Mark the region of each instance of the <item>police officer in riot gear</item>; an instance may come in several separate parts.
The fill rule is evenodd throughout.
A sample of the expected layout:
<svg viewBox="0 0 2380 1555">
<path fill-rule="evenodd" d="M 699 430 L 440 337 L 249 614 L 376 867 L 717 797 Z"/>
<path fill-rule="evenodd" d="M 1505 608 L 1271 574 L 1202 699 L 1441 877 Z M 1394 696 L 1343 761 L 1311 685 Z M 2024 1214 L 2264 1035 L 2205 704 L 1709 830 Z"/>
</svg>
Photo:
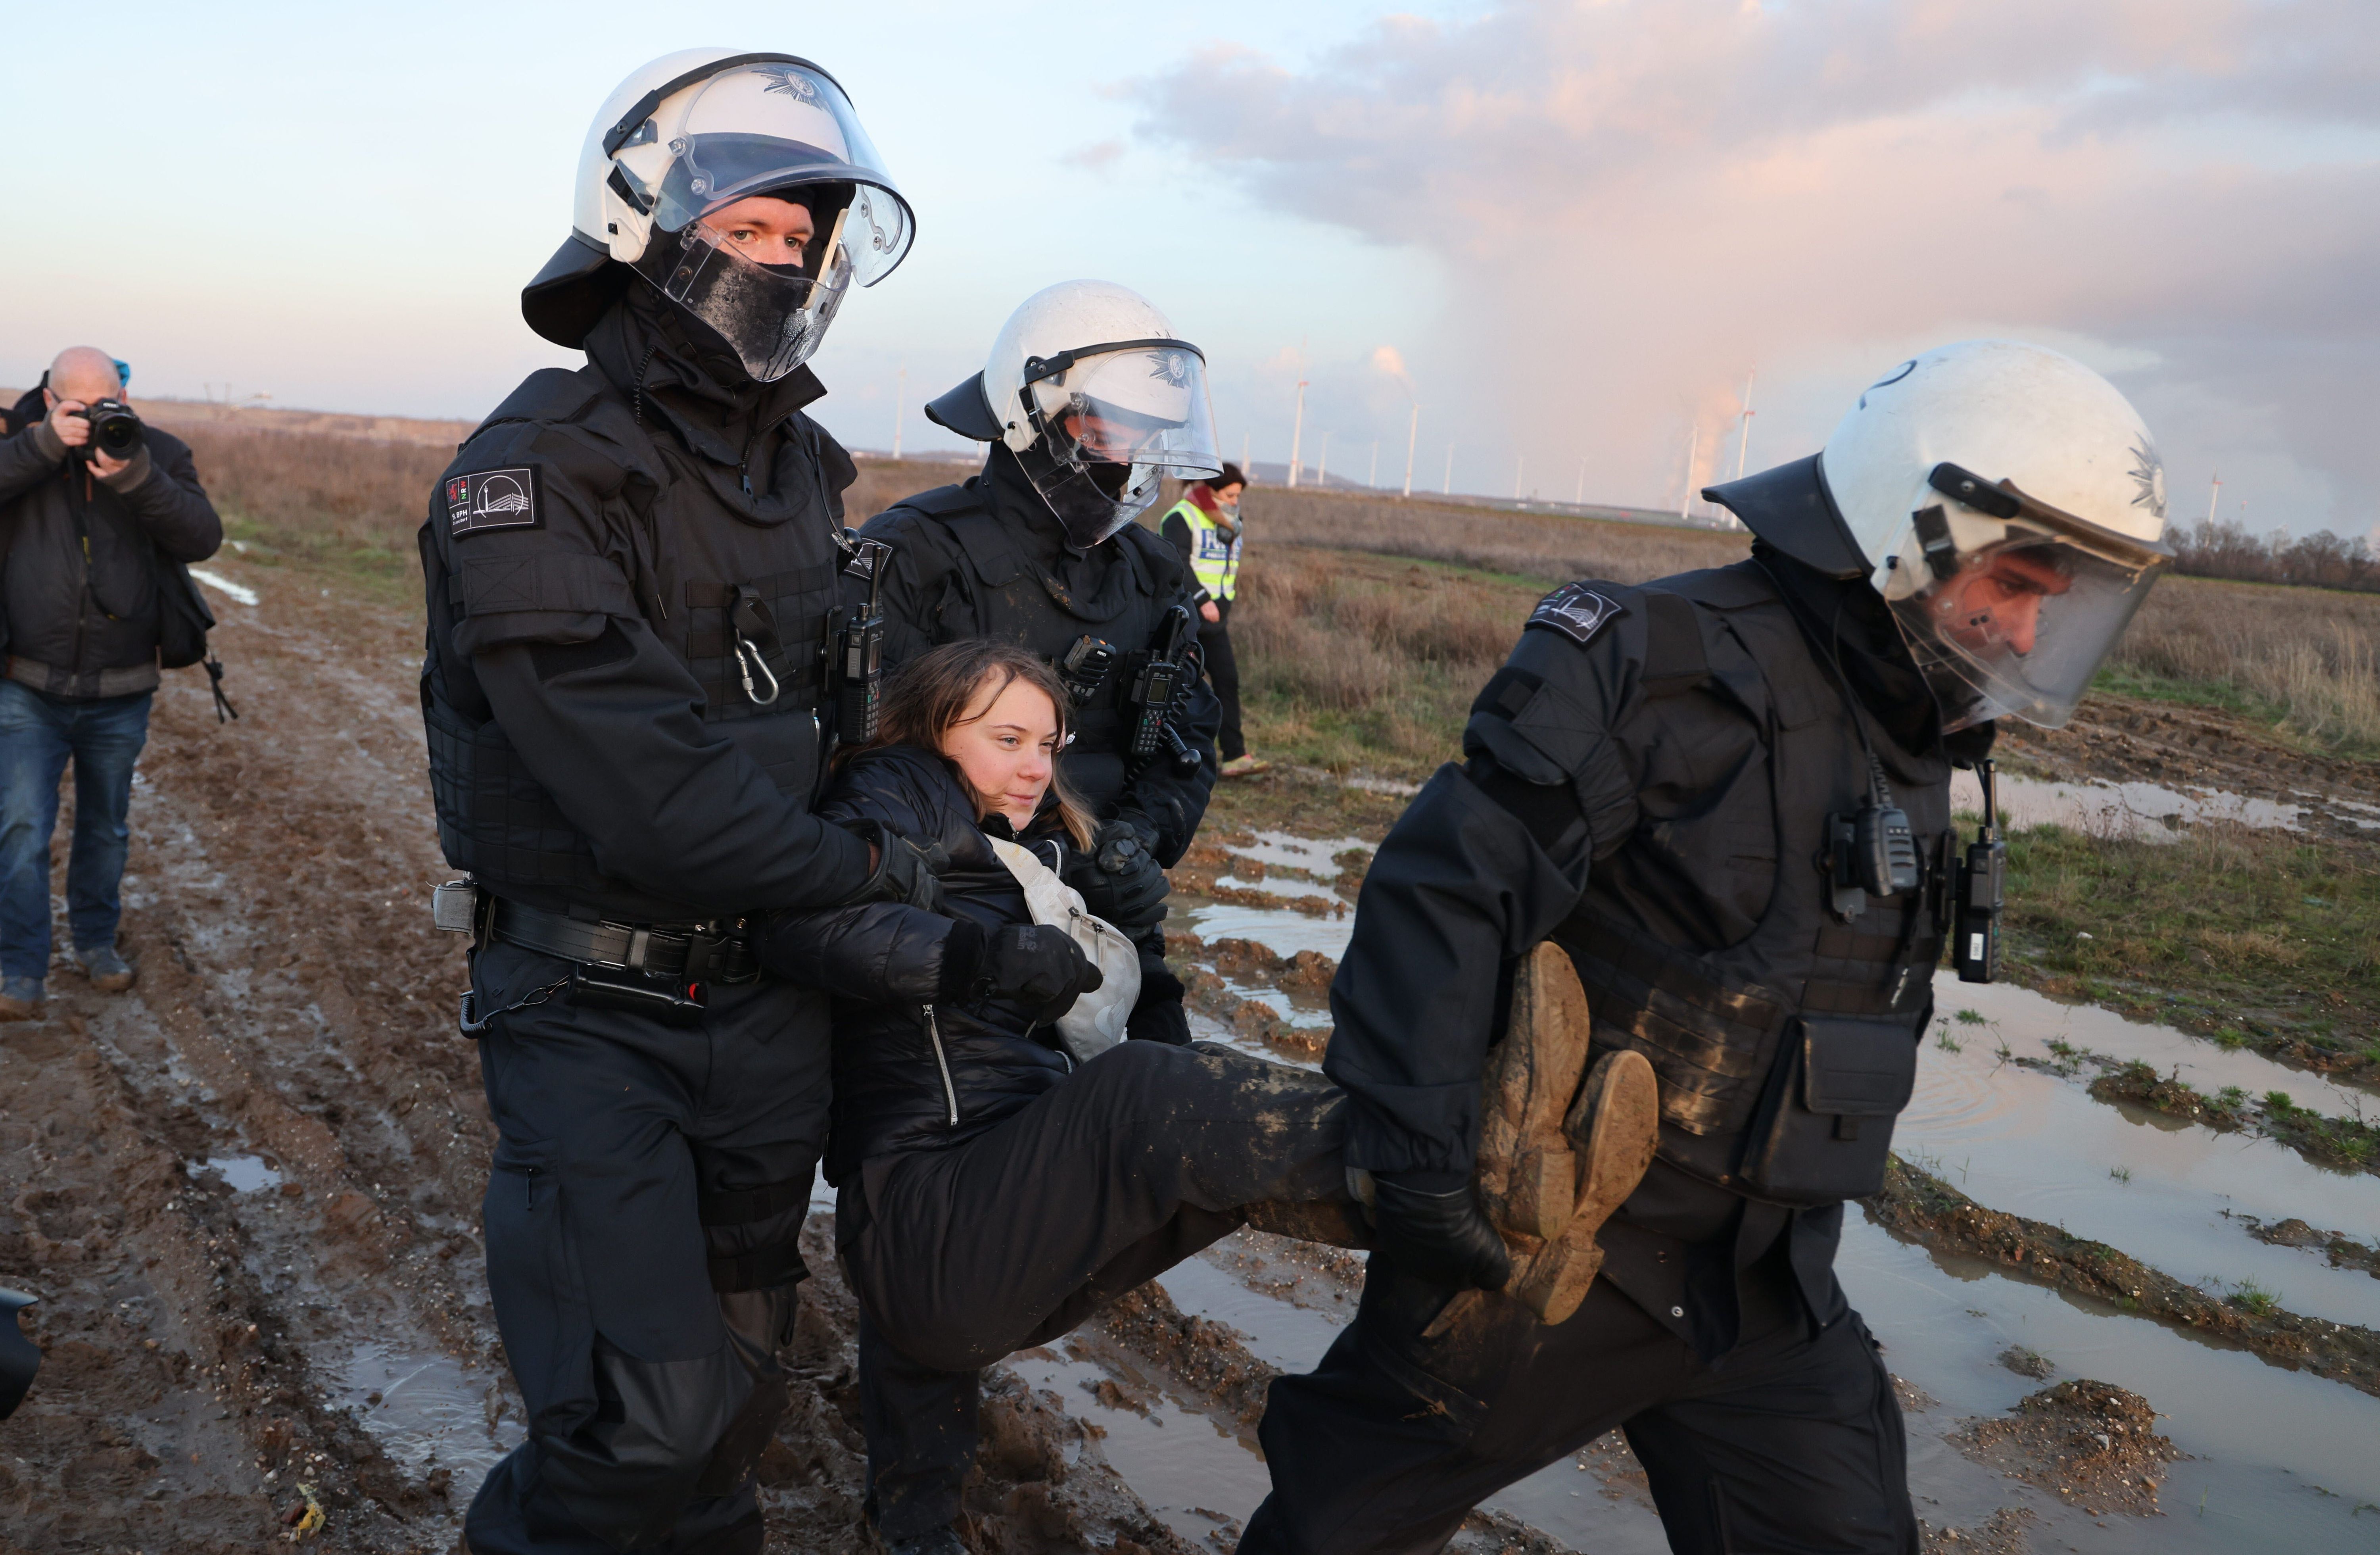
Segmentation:
<svg viewBox="0 0 2380 1555">
<path fill-rule="evenodd" d="M 847 455 L 803 412 L 824 390 L 804 365 L 851 285 L 882 278 L 908 248 L 911 214 L 832 77 L 794 55 L 705 50 L 658 59 L 618 87 L 595 118 L 582 159 L 573 233 L 523 295 L 524 316 L 547 339 L 587 350 L 585 369 L 535 372 L 466 442 L 442 480 L 420 538 L 430 624 L 421 692 L 442 844 L 471 881 L 441 892 L 441 923 L 475 935 L 465 1029 L 478 1038 L 498 1144 L 485 1207 L 490 1285 L 505 1350 L 527 1406 L 530 1435 L 480 1488 L 465 1528 L 474 1551 L 760 1549 L 751 1472 L 785 1403 L 780 1364 L 804 1267 L 796 1246 L 827 1118 L 830 1060 L 824 996 L 758 978 L 749 929 L 758 914 L 855 900 L 937 901 L 929 862 L 903 838 L 827 826 L 808 812 L 831 738 L 820 654 L 847 546 L 840 493 L 856 473 Z"/>
<path fill-rule="evenodd" d="M 1749 561 L 1636 587 L 1574 582 L 1548 596 L 1472 709 L 1462 763 L 1439 771 L 1373 860 L 1336 984 L 1326 1072 L 1352 1093 L 1348 1162 L 1374 1181 L 1378 1241 L 1357 1318 L 1313 1373 L 1276 1382 L 1260 1432 L 1275 1488 L 1240 1544 L 1245 1555 L 1439 1549 L 1475 1502 L 1619 1426 L 1645 1468 L 1673 1549 L 1910 1552 L 1919 1548 L 1891 1383 L 1832 1272 L 1845 1200 L 1876 1191 L 1932 1008 L 1933 969 L 1954 922 L 1961 977 L 1988 978 L 1998 873 L 1951 826 L 1951 767 L 1985 760 L 1997 717 L 2061 724 L 2165 562 L 2163 472 L 2145 427 L 2119 393 L 2082 365 L 2041 348 L 1989 340 L 1947 346 L 1902 365 L 1866 391 L 1819 455 L 1712 491 L 1757 537 Z M 1510 968 L 1546 940 L 1566 951 L 1588 995 L 1592 1053 L 1642 1052 L 1659 1079 L 1658 1159 L 1602 1232 L 1603 1274 L 1567 1320 L 1548 1325 L 1503 1293 L 1507 1258 L 1467 1184 L 1479 1139 L 1477 1082 Z"/>
<path fill-rule="evenodd" d="M 1131 1022 L 1133 1037 L 1187 1042 L 1180 984 L 1162 964 L 1165 869 L 1189 846 L 1213 786 L 1219 705 L 1196 668 L 1195 587 L 1177 551 L 1133 521 L 1155 501 L 1166 475 L 1195 480 L 1220 472 L 1202 355 L 1149 302 L 1118 285 L 1078 280 L 1051 286 L 1026 300 L 1002 329 L 984 370 L 931 403 L 926 412 L 938 425 L 990 444 L 982 472 L 960 485 L 917 493 L 868 522 L 863 534 L 890 547 L 880 584 L 888 667 L 945 642 L 984 636 L 1017 642 L 1055 664 L 1075 695 L 1075 737 L 1061 758 L 1061 773 L 1101 823 L 1089 850 L 1070 855 L 1063 873 L 1094 914 L 1134 933 L 1143 951 L 1144 994 Z"/>
</svg>

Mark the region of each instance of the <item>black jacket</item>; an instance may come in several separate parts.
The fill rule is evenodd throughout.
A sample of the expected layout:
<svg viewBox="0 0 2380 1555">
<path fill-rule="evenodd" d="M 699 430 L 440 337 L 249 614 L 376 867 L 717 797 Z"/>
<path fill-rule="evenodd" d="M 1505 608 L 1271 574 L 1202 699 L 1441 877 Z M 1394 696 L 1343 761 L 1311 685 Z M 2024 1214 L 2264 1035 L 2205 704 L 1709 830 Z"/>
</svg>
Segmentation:
<svg viewBox="0 0 2380 1555">
<path fill-rule="evenodd" d="M 1770 1187 L 1771 1143 L 1790 1141 L 1798 1164 L 1839 1150 L 1883 1152 L 1898 1106 L 1856 1102 L 1864 1130 L 1815 1115 L 1838 1087 L 1796 1077 L 1828 1074 L 1844 1040 L 1913 1075 L 1941 935 L 1937 893 L 1949 844 L 1949 759 L 1922 681 L 1846 589 L 1770 559 L 1787 589 L 1755 562 L 1634 588 L 1575 583 L 1548 597 L 1473 707 L 1462 765 L 1443 767 L 1394 826 L 1366 875 L 1352 939 L 1330 993 L 1335 1027 L 1324 1071 L 1351 1093 L 1349 1161 L 1380 1172 L 1468 1173 L 1478 1142 L 1479 1078 L 1516 958 L 1549 938 L 1568 951 L 1588 991 L 1596 1051 L 1643 1051 L 1661 1080 L 1661 1156 L 1603 1234 L 1607 1277 L 1708 1356 L 1726 1352 L 1737 1336 L 1736 1275 L 1779 1257 L 1819 1321 L 1840 1303 L 1830 1271 L 1845 1194 L 1797 1194 Z M 1821 870 L 1829 816 L 1852 814 L 1869 796 L 1861 716 L 1925 866 L 1920 889 L 1880 899 L 1837 899 Z M 1858 715 L 1808 638 L 1839 629 Z"/>
<path fill-rule="evenodd" d="M 836 590 L 843 490 L 856 473 L 846 454 L 802 411 L 825 392 L 807 369 L 764 386 L 699 340 L 651 288 L 637 285 L 594 326 L 586 370 L 535 373 L 464 445 L 440 483 L 421 539 L 430 625 L 421 688 L 442 840 L 449 860 L 500 894 L 555 912 L 576 905 L 630 922 L 687 921 L 849 899 L 868 879 L 867 844 L 808 813 L 822 752 L 819 650 Z M 756 643 L 780 688 L 773 700 L 746 691 L 737 636 Z"/>
<path fill-rule="evenodd" d="M 941 756 L 911 747 L 882 747 L 857 754 L 846 764 L 820 806 L 820 817 L 835 821 L 876 820 L 924 846 L 942 846 L 951 860 L 941 875 L 950 917 L 895 904 L 877 903 L 776 915 L 763 938 L 763 962 L 772 975 L 833 993 L 834 1100 L 826 1176 L 838 1184 L 865 1159 L 890 1151 L 945 1148 L 975 1136 L 1062 1081 L 1072 1068 L 1052 1027 L 1034 1027 L 1024 1009 L 998 999 L 968 1003 L 963 990 L 949 989 L 953 967 L 967 962 L 963 942 L 1032 920 L 1022 891 L 988 840 L 1010 830 L 998 815 L 979 823 L 957 778 Z M 1022 839 L 1052 863 L 1046 828 L 1038 823 Z"/>
<path fill-rule="evenodd" d="M 869 520 L 862 532 L 894 548 L 882 585 L 887 669 L 944 643 L 985 636 L 1018 643 L 1053 663 L 1086 635 L 1128 653 L 1148 649 L 1169 607 L 1190 603 L 1195 584 L 1175 548 L 1136 523 L 1088 550 L 1074 548 L 1007 447 L 994 443 L 980 474 L 959 486 L 918 493 Z M 1117 705 L 1126 678 L 1121 668 L 1073 721 L 1076 738 L 1059 759 L 1069 784 L 1100 820 L 1130 819 L 1146 830 L 1158 862 L 1170 868 L 1186 849 L 1200 822 L 1216 777 L 1214 748 L 1221 708 L 1203 678 L 1196 679 L 1178 729 L 1201 759 L 1188 773 L 1163 757 L 1134 766 L 1118 751 L 1125 716 Z"/>
<path fill-rule="evenodd" d="M 198 479 L 188 445 L 154 427 L 146 428 L 145 444 L 123 471 L 103 479 L 78 458 L 73 459 L 43 420 L 0 443 L 0 642 L 9 658 L 9 676 L 55 695 L 86 698 L 136 693 L 158 685 L 158 553 L 187 564 L 206 560 L 222 543 L 222 526 Z"/>
</svg>

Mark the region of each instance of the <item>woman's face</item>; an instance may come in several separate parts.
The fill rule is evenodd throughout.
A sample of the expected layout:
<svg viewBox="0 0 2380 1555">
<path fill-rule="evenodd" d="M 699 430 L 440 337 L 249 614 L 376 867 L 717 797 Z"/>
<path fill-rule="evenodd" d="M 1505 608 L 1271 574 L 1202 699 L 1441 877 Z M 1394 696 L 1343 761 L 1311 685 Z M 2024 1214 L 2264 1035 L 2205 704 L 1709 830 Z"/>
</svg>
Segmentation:
<svg viewBox="0 0 2380 1555">
<path fill-rule="evenodd" d="M 990 676 L 965 718 L 946 730 L 941 738 L 941 753 L 953 763 L 985 805 L 1005 816 L 1020 829 L 1032 820 L 1050 784 L 1058 742 L 1057 713 L 1046 693 L 1024 680 L 1013 680 L 994 692 L 997 676 Z"/>
</svg>

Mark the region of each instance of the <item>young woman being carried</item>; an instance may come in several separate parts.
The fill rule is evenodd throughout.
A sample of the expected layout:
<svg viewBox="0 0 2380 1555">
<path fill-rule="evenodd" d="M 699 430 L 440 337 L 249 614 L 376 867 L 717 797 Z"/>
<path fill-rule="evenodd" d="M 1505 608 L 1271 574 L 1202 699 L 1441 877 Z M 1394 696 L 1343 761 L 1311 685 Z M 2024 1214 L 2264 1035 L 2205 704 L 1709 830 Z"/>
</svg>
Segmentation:
<svg viewBox="0 0 2380 1555">
<path fill-rule="evenodd" d="M 1249 1221 L 1249 1205 L 1313 1205 L 1269 1218 L 1362 1246 L 1342 1154 L 1345 1098 L 1322 1076 L 1216 1046 L 1127 1041 L 1091 1055 L 1096 1041 L 1055 1024 L 1105 980 L 1061 925 L 1036 924 L 1023 886 L 994 844 L 1021 844 L 1044 867 L 1088 842 L 1092 825 L 1054 781 L 1053 758 L 1066 737 L 1064 687 L 1037 657 L 981 639 L 946 645 L 905 666 L 888 691 L 879 738 L 845 761 L 818 813 L 863 831 L 878 825 L 949 856 L 942 877 L 949 917 L 886 903 L 787 915 L 770 926 L 763 956 L 774 975 L 834 992 L 834 1107 L 826 1175 L 838 1188 L 838 1246 L 861 1307 L 861 1382 L 873 1519 L 886 1540 L 929 1537 L 954 1518 L 975 1440 L 977 1368 L 1062 1334 L 1116 1297 Z"/>
</svg>

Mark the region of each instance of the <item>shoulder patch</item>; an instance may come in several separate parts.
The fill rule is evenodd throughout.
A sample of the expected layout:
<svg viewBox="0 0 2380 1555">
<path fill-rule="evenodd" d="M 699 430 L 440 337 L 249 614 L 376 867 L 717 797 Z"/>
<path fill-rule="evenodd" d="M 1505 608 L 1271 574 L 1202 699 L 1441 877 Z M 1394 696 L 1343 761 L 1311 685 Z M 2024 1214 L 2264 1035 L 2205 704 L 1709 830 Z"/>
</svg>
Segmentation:
<svg viewBox="0 0 2380 1555">
<path fill-rule="evenodd" d="M 1609 621 L 1623 613 L 1624 607 L 1581 583 L 1574 582 L 1561 586 L 1541 601 L 1524 626 L 1540 626 L 1558 631 L 1584 647 Z"/>
<path fill-rule="evenodd" d="M 444 490 L 452 533 L 455 537 L 486 529 L 542 527 L 541 475 L 538 467 L 508 467 L 448 477 Z"/>
</svg>

